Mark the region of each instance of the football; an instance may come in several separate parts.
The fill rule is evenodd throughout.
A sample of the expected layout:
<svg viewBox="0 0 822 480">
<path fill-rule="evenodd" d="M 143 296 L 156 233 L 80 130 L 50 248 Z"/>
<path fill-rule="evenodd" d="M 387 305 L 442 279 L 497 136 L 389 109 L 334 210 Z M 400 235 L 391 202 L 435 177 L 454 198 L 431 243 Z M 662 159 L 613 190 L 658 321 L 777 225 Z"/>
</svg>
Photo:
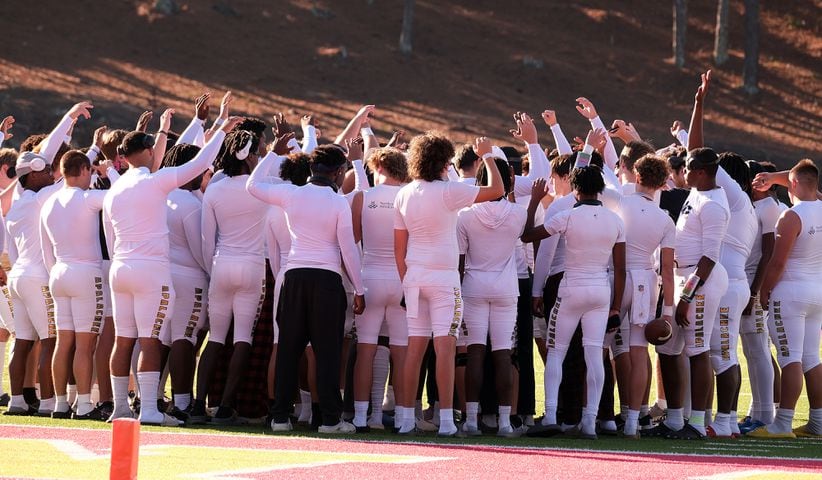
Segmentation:
<svg viewBox="0 0 822 480">
<path fill-rule="evenodd" d="M 672 327 L 670 323 L 662 318 L 654 319 L 646 325 L 644 330 L 646 339 L 650 344 L 657 345 L 661 345 L 667 342 L 672 337 Z"/>
</svg>

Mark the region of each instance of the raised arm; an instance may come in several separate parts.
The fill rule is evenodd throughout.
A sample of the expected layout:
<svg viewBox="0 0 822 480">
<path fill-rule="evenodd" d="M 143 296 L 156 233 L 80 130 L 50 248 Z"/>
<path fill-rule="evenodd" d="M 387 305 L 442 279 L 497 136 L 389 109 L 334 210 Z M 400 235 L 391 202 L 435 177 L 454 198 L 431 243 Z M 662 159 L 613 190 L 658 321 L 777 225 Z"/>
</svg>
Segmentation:
<svg viewBox="0 0 822 480">
<path fill-rule="evenodd" d="M 537 209 L 541 201 L 547 194 L 547 182 L 543 177 L 534 181 L 527 211 L 526 222 L 523 233 L 520 238 L 522 242 L 527 243 L 538 241 L 550 237 L 543 224 L 535 227 L 534 222 Z"/>
<path fill-rule="evenodd" d="M 58 124 L 50 134 L 43 141 L 39 148 L 40 155 L 44 157 L 48 162 L 53 162 L 56 154 L 62 145 L 67 134 L 75 121 L 81 117 L 89 119 L 91 115 L 90 111 L 94 108 L 91 102 L 81 102 L 72 106 L 70 110 L 63 116 Z"/>
<path fill-rule="evenodd" d="M 302 116 L 301 121 L 301 125 L 303 136 L 301 149 L 303 153 L 310 154 L 315 150 L 318 144 L 316 125 L 316 118 L 311 114 Z"/>
<path fill-rule="evenodd" d="M 542 118 L 549 127 L 552 133 L 557 150 L 560 155 L 569 155 L 573 153 L 573 151 L 558 122 L 557 122 L 555 110 L 545 110 L 542 114 Z"/>
<path fill-rule="evenodd" d="M 256 198 L 270 204 L 282 206 L 288 197 L 288 193 L 295 187 L 290 184 L 283 184 L 275 185 L 266 180 L 272 167 L 276 163 L 278 164 L 282 162 L 277 153 L 280 148 L 287 148 L 288 134 L 276 139 L 274 143 L 272 154 L 267 155 L 259 162 L 251 173 L 247 181 L 246 186 L 247 191 Z"/>
<path fill-rule="evenodd" d="M 347 159 L 352 164 L 354 171 L 354 176 L 355 180 L 354 191 L 367 191 L 370 187 L 365 169 L 363 163 L 363 145 L 364 141 L 362 137 L 357 137 L 350 140 L 346 140 L 345 145 L 347 149 Z"/>
<path fill-rule="evenodd" d="M 380 147 L 379 142 L 370 125 L 370 122 L 367 118 L 361 125 L 360 135 L 363 140 L 363 159 L 367 159 L 372 151 Z"/>
<path fill-rule="evenodd" d="M 689 151 L 704 146 L 703 131 L 703 112 L 704 100 L 710 85 L 711 75 L 711 70 L 708 70 L 706 73 L 701 75 L 701 83 L 695 95 L 694 106 L 688 131 L 687 148 Z"/>
<path fill-rule="evenodd" d="M 334 143 L 338 145 L 343 145 L 345 140 L 349 140 L 357 135 L 360 130 L 362 122 L 375 110 L 375 105 L 366 105 L 362 107 L 347 125 L 343 131 L 335 139 Z"/>
<path fill-rule="evenodd" d="M 160 119 L 160 127 L 155 138 L 156 140 L 153 151 L 153 158 L 154 162 L 151 171 L 157 171 L 162 164 L 163 158 L 165 154 L 168 142 L 168 135 L 172 118 L 176 110 L 168 108 L 164 111 Z"/>
<path fill-rule="evenodd" d="M 537 130 L 533 120 L 527 113 L 517 112 L 514 116 L 517 128 L 510 131 L 514 138 L 524 143 L 529 153 L 530 161 L 530 169 L 527 178 L 531 179 L 542 178 L 549 178 L 551 173 L 548 160 L 539 144 Z"/>
<path fill-rule="evenodd" d="M 13 116 L 5 116 L 0 123 L 0 146 L 2 146 L 3 141 L 10 139 L 14 136 L 10 131 L 14 124 L 15 120 Z"/>
<path fill-rule="evenodd" d="M 491 152 L 492 145 L 490 140 L 485 137 L 480 137 L 475 140 L 475 151 L 482 159 L 488 174 L 489 181 L 487 186 L 480 186 L 479 191 L 474 203 L 479 203 L 498 199 L 504 195 L 505 191 L 501 176 Z"/>
<path fill-rule="evenodd" d="M 603 130 L 607 131 L 603 122 L 599 116 L 592 102 L 583 96 L 576 99 L 578 104 L 576 107 L 579 113 L 589 121 L 593 130 Z M 605 135 L 605 144 L 603 154 L 604 163 L 613 170 L 616 166 L 619 158 L 616 151 L 610 136 Z"/>
</svg>

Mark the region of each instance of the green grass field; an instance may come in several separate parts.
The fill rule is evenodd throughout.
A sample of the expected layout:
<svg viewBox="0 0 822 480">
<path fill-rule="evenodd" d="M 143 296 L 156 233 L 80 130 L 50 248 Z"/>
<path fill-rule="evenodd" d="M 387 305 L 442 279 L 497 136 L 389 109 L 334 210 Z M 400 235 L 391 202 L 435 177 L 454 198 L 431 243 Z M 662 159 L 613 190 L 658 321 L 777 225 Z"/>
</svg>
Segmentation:
<svg viewBox="0 0 822 480">
<path fill-rule="evenodd" d="M 653 439 L 643 439 L 637 442 L 615 437 L 601 437 L 597 442 L 571 440 L 562 438 L 544 439 L 521 438 L 517 439 L 500 439 L 493 436 L 486 436 L 468 439 L 440 439 L 431 434 L 408 438 L 401 438 L 386 432 L 375 432 L 368 435 L 345 436 L 341 437 L 364 441 L 403 441 L 452 444 L 469 444 L 518 447 L 589 449 L 608 451 L 632 451 L 668 453 L 681 453 L 720 454 L 800 458 L 822 458 L 822 440 L 803 439 L 786 441 L 767 441 L 748 439 L 701 442 L 675 442 Z M 65 420 L 34 417 L 11 417 L 0 415 L 0 425 L 7 424 L 105 429 L 111 426 L 102 422 Z M 261 424 L 257 425 L 215 427 L 210 425 L 186 427 L 184 431 L 214 434 L 270 434 L 268 428 Z M 543 377 L 543 364 L 535 350 L 537 412 L 541 412 L 544 406 Z M 750 389 L 744 360 L 742 361 L 743 383 L 739 401 L 740 417 L 744 415 L 751 400 Z M 808 421 L 808 402 L 804 390 L 797 406 L 794 425 L 798 426 Z M 288 435 L 307 437 L 319 437 L 316 433 L 299 427 Z M 147 431 L 170 431 L 170 429 L 161 427 L 142 427 Z M 8 377 L 4 374 L 4 388 L 8 391 Z M 652 384 L 652 402 L 656 391 Z M 744 358 L 740 350 L 740 359 Z"/>
</svg>

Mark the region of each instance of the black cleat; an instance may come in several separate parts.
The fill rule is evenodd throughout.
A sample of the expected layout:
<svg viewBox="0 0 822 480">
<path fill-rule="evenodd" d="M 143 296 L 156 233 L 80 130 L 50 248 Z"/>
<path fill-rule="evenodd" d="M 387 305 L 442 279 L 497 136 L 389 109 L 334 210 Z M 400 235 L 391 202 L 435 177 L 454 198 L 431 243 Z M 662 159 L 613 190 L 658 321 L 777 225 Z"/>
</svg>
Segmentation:
<svg viewBox="0 0 822 480">
<path fill-rule="evenodd" d="M 674 433 L 664 422 L 660 422 L 657 426 L 645 431 L 643 431 L 642 436 L 647 437 L 666 438 L 668 434 Z"/>
<path fill-rule="evenodd" d="M 4 393 L 0 398 L 0 407 L 6 407 L 9 405 L 10 401 L 10 397 L 8 393 Z"/>
<path fill-rule="evenodd" d="M 63 412 L 55 411 L 51 412 L 50 418 L 54 419 L 71 419 L 74 412 L 69 408 L 67 411 Z"/>
<path fill-rule="evenodd" d="M 687 423 L 680 431 L 672 432 L 665 436 L 666 439 L 683 440 L 703 440 L 707 437 L 694 428 L 694 427 Z"/>
<path fill-rule="evenodd" d="M 547 425 L 543 425 L 540 423 L 536 423 L 535 425 L 529 428 L 525 434 L 525 436 L 530 437 L 543 438 L 547 438 L 562 434 L 561 427 L 557 424 Z"/>
<path fill-rule="evenodd" d="M 371 429 L 368 425 L 360 427 L 361 426 L 355 426 L 356 430 L 356 433 L 370 433 L 371 431 Z"/>
</svg>

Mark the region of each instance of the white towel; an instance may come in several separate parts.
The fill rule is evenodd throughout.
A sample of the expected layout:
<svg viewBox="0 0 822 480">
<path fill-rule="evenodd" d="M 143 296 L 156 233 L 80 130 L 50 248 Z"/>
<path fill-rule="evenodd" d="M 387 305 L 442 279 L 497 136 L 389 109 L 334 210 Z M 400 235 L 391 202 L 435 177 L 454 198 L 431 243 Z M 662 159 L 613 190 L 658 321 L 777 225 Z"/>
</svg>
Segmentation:
<svg viewBox="0 0 822 480">
<path fill-rule="evenodd" d="M 656 292 L 657 278 L 657 274 L 653 270 L 647 269 L 628 271 L 630 276 L 632 288 L 631 297 L 631 305 L 629 313 L 629 318 L 632 325 L 643 326 L 652 320 L 655 312 L 651 310 L 653 304 L 652 297 Z"/>
</svg>

